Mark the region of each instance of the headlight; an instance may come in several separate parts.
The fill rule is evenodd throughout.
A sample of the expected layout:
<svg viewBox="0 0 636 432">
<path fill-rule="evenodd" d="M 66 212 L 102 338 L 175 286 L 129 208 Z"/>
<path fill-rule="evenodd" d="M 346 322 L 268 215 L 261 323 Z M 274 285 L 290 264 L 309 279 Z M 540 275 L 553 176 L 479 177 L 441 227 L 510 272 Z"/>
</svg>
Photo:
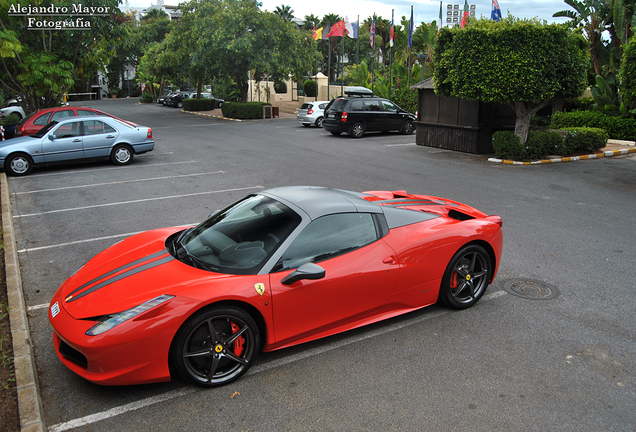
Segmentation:
<svg viewBox="0 0 636 432">
<path fill-rule="evenodd" d="M 101 334 L 128 320 L 129 320 L 144 312 L 153 308 L 175 297 L 173 296 L 164 294 L 128 310 L 118 313 L 104 316 L 98 323 L 86 331 L 86 335 L 92 336 Z"/>
</svg>

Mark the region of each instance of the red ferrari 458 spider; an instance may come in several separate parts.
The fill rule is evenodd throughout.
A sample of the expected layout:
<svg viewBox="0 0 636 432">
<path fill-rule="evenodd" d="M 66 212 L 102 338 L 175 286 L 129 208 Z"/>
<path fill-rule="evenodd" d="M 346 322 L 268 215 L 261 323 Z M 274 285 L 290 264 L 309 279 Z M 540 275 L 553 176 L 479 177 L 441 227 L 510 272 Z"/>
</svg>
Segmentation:
<svg viewBox="0 0 636 432">
<path fill-rule="evenodd" d="M 446 199 L 397 191 L 373 191 L 360 193 L 317 187 L 285 187 L 266 190 L 249 196 L 214 214 L 198 226 L 159 229 L 132 236 L 101 252 L 66 280 L 54 295 L 49 310 L 55 348 L 63 364 L 87 380 L 107 386 L 169 381 L 171 367 L 187 380 L 206 386 L 217 386 L 231 382 L 247 371 L 260 351 L 270 351 L 317 339 L 416 310 L 438 302 L 457 309 L 471 307 L 481 298 L 497 272 L 502 252 L 501 217 L 489 216 L 469 206 Z"/>
</svg>

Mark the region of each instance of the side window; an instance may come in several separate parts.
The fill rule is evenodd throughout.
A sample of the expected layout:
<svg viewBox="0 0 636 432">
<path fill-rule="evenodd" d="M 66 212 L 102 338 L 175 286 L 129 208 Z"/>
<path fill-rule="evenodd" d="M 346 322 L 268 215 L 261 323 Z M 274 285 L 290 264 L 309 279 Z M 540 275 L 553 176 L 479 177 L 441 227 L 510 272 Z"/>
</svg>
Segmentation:
<svg viewBox="0 0 636 432">
<path fill-rule="evenodd" d="M 352 111 L 363 111 L 364 109 L 363 101 L 360 99 L 353 99 L 352 101 L 351 99 L 349 110 Z"/>
<path fill-rule="evenodd" d="M 279 271 L 295 268 L 307 262 L 317 263 L 349 252 L 378 240 L 372 214 L 362 213 L 344 213 L 324 216 L 315 220 L 308 225 L 293 242 L 281 258 L 275 269 Z"/>
<path fill-rule="evenodd" d="M 383 111 L 398 113 L 398 108 L 396 105 L 389 101 L 382 101 L 383 109 Z"/>
<path fill-rule="evenodd" d="M 107 133 L 116 132 L 115 129 L 101 121 L 95 120 L 89 121 L 83 121 L 84 127 L 84 135 L 93 135 Z"/>
<path fill-rule="evenodd" d="M 75 116 L 75 113 L 71 110 L 62 110 L 54 113 L 51 119 L 51 121 L 56 120 L 61 120 L 65 118 Z"/>
<path fill-rule="evenodd" d="M 327 105 L 327 103 L 324 103 L 319 105 L 319 109 L 320 109 L 324 110 Z"/>
<path fill-rule="evenodd" d="M 78 109 L 78 116 L 98 116 L 98 113 L 94 112 L 95 111 L 84 110 Z"/>
<path fill-rule="evenodd" d="M 46 113 L 35 119 L 33 123 L 34 125 L 43 126 L 47 125 L 49 123 L 49 119 L 50 113 Z"/>
<path fill-rule="evenodd" d="M 60 125 L 55 131 L 54 133 L 56 139 L 74 137 L 80 135 L 80 127 L 79 129 L 80 122 L 71 122 Z"/>
<path fill-rule="evenodd" d="M 369 99 L 365 101 L 365 111 L 382 111 L 381 105 L 381 101 L 377 99 Z"/>
</svg>

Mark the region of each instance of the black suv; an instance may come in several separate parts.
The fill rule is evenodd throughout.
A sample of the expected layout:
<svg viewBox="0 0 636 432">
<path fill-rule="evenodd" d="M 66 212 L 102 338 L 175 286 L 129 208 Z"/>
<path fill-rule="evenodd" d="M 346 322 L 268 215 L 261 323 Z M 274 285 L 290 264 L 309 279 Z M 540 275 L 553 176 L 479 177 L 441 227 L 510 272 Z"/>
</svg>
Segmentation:
<svg viewBox="0 0 636 432">
<path fill-rule="evenodd" d="M 396 130 L 403 134 L 412 134 L 415 129 L 415 115 L 404 110 L 391 101 L 375 96 L 370 89 L 362 87 L 346 87 L 345 95 L 332 100 L 325 110 L 323 128 L 327 130 L 334 135 L 339 135 L 344 132 L 355 138 L 363 136 L 366 131 L 387 131 Z"/>
</svg>

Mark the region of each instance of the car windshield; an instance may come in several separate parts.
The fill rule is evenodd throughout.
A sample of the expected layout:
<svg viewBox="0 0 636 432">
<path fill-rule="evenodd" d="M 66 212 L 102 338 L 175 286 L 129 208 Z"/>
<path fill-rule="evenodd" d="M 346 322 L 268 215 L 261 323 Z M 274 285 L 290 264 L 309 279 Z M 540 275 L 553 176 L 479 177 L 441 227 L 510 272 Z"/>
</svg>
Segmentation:
<svg viewBox="0 0 636 432">
<path fill-rule="evenodd" d="M 58 124 L 58 122 L 56 121 L 51 121 L 51 122 L 39 130 L 39 131 L 32 135 L 29 135 L 35 138 L 41 138 L 49 132 L 54 126 Z"/>
<path fill-rule="evenodd" d="M 289 235 L 301 221 L 300 216 L 279 201 L 260 195 L 252 195 L 220 212 L 214 214 L 200 225 L 186 232 L 175 240 L 173 255 L 182 262 L 193 266 L 211 271 L 233 274 L 256 274 L 278 247 Z"/>
</svg>

